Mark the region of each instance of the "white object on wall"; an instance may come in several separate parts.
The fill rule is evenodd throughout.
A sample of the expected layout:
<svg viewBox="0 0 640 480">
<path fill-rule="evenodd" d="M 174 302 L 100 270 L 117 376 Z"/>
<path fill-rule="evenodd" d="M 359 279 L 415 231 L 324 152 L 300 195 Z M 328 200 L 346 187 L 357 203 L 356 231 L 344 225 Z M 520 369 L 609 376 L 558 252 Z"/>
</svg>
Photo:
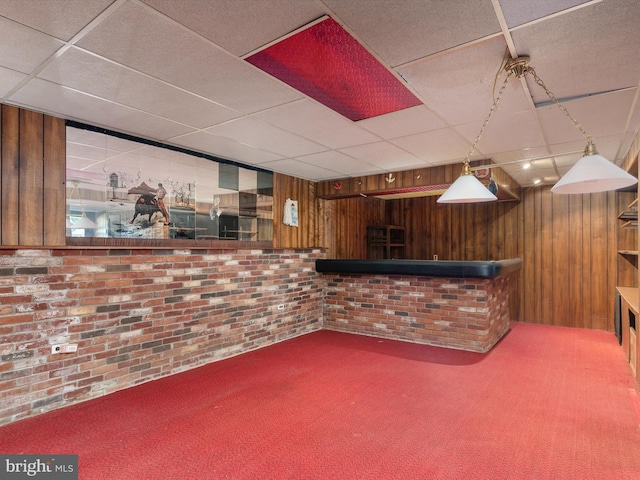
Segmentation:
<svg viewBox="0 0 640 480">
<path fill-rule="evenodd" d="M 292 200 L 289 198 L 287 198 L 284 205 L 283 222 L 285 225 L 297 227 L 298 225 L 298 201 Z"/>
</svg>

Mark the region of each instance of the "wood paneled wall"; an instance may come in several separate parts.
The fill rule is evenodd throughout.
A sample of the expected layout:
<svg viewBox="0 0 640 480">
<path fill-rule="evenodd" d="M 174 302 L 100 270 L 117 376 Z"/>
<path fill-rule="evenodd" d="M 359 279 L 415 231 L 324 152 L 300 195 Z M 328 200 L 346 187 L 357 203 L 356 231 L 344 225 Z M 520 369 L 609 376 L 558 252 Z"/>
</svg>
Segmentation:
<svg viewBox="0 0 640 480">
<path fill-rule="evenodd" d="M 387 221 L 385 212 L 386 204 L 384 200 L 369 197 L 365 197 L 336 200 L 321 200 L 324 204 L 324 213 L 326 252 L 328 258 L 341 258 L 362 259 L 366 258 L 367 248 L 366 227 L 370 225 L 385 225 Z"/>
<path fill-rule="evenodd" d="M 338 179 L 319 182 L 316 187 L 316 194 L 318 198 L 327 199 L 358 198 L 362 196 L 376 196 L 399 193 L 408 190 L 414 191 L 421 189 L 425 191 L 441 191 L 445 189 L 458 178 L 463 168 L 463 163 L 454 164 L 403 171 L 386 174 L 379 174 Z M 520 188 L 516 182 L 500 168 L 492 168 L 490 177 L 482 178 L 481 182 L 488 184 L 491 177 L 498 184 L 499 188 L 497 195 L 500 200 L 519 200 L 519 192 Z M 488 164 L 484 159 L 470 162 L 471 166 L 475 167 Z M 393 181 L 387 182 L 388 175 L 392 175 Z"/>
<path fill-rule="evenodd" d="M 486 204 L 436 204 L 437 197 L 418 198 L 394 200 L 388 202 L 387 208 L 389 224 L 405 226 L 406 250 L 407 258 L 420 259 L 432 259 L 435 254 L 442 260 L 494 260 L 515 257 L 517 253 L 518 202 L 498 202 Z"/>
<path fill-rule="evenodd" d="M 3 104 L 0 109 L 1 121 L 0 194 L 2 199 L 0 213 L 1 244 L 16 246 L 63 246 L 65 242 L 65 169 L 66 161 L 65 122 L 61 119 Z"/>
<path fill-rule="evenodd" d="M 432 260 L 436 254 L 439 260 L 496 260 L 519 257 L 519 227 L 522 217 L 519 203 L 511 202 L 496 202 L 480 204 L 437 204 L 437 197 L 423 197 L 388 201 L 387 206 L 387 217 L 390 224 L 405 226 L 406 258 Z M 513 274 L 510 280 L 510 311 L 512 319 L 517 319 L 519 312 L 521 275 Z"/>
<path fill-rule="evenodd" d="M 63 119 L 7 105 L 0 105 L 0 150 L 0 245 L 5 246 L 66 246 L 65 216 L 66 212 L 66 127 Z M 274 248 L 301 248 L 322 247 L 327 243 L 323 232 L 324 223 L 318 221 L 322 205 L 315 195 L 315 183 L 284 175 L 274 174 Z M 286 197 L 299 201 L 299 227 L 290 227 L 282 225 L 282 209 Z M 112 239 L 88 239 L 85 244 L 109 246 L 132 246 L 131 241 L 117 242 Z M 225 248 L 237 248 L 239 242 L 226 242 Z M 195 242 L 180 243 L 181 247 Z M 217 247 L 220 242 L 206 246 Z M 264 241 L 258 246 L 265 247 Z"/>
<path fill-rule="evenodd" d="M 613 329 L 613 310 L 616 279 L 616 225 L 619 206 L 618 194 L 612 192 L 587 195 L 552 195 L 549 187 L 523 189 L 521 202 L 516 204 L 511 202 L 462 205 L 438 205 L 435 198 L 394 200 L 388 206 L 390 223 L 404 225 L 406 229 L 408 257 L 413 258 L 431 259 L 435 253 L 441 259 L 464 260 L 496 260 L 504 258 L 520 257 L 524 261 L 522 270 L 511 277 L 511 298 L 510 307 L 512 319 L 525 322 L 609 330 Z"/>
<path fill-rule="evenodd" d="M 552 195 L 549 187 L 541 189 L 530 189 L 524 196 L 522 205 L 523 219 L 520 236 L 522 240 L 519 251 L 524 263 L 521 275 L 519 320 L 537 323 L 609 330 L 613 330 L 614 295 L 616 282 L 617 221 L 618 209 L 617 193 L 613 192 L 598 193 L 589 195 Z"/>
<path fill-rule="evenodd" d="M 440 259 L 481 260 L 521 257 L 524 267 L 511 281 L 511 313 L 514 320 L 537 323 L 613 330 L 613 301 L 617 267 L 617 216 L 631 195 L 610 192 L 576 196 L 552 195 L 548 187 L 523 190 L 521 203 L 510 202 L 470 205 L 437 205 L 436 197 L 390 200 L 363 197 L 334 200 L 317 199 L 314 182 L 278 174 L 274 174 L 274 248 L 326 248 L 328 258 L 366 258 L 366 225 L 396 224 L 406 227 L 406 258 L 431 259 L 436 253 Z M 0 237 L 3 246 L 65 246 L 65 127 L 64 120 L 2 104 L 0 112 L 0 147 L 2 154 L 0 168 Z M 299 227 L 282 225 L 282 208 L 287 197 L 299 201 Z"/>
<path fill-rule="evenodd" d="M 273 212 L 274 216 L 273 227 L 273 248 L 308 248 L 325 246 L 324 233 L 325 224 L 320 219 L 322 215 L 322 201 L 316 198 L 315 191 L 316 183 L 294 177 L 274 173 L 274 199 Z M 298 201 L 298 215 L 299 223 L 298 227 L 283 225 L 283 219 L 284 202 L 287 198 Z"/>
<path fill-rule="evenodd" d="M 324 200 L 316 197 L 316 183 L 281 174 L 274 174 L 274 248 L 305 248 L 318 247 L 325 248 L 328 258 L 366 258 L 366 226 L 371 225 L 386 225 L 386 210 L 387 202 L 377 198 L 363 197 L 334 200 Z M 286 226 L 282 222 L 284 201 L 288 198 L 299 201 L 299 227 Z"/>
</svg>

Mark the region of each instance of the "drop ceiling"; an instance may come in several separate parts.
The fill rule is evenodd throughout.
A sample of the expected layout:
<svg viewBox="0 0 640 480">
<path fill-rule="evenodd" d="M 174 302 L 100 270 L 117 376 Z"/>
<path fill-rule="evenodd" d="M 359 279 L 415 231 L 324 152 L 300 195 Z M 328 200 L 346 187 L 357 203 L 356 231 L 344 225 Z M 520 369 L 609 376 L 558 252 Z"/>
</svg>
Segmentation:
<svg viewBox="0 0 640 480">
<path fill-rule="evenodd" d="M 640 127 L 640 33 L 640 3 L 636 0 L 551 0 L 531 2 L 520 0 L 273 0 L 0 0 L 0 92 L 2 102 L 212 155 L 246 165 L 316 181 L 399 171 L 462 162 L 493 102 L 494 82 L 505 53 L 511 56 L 528 55 L 537 73 L 593 138 L 600 153 L 620 165 Z M 249 63 L 247 58 L 325 17 L 333 18 L 420 101 L 420 105 L 354 122 Z M 522 186 L 554 183 L 579 158 L 585 139 L 530 79 L 512 79 L 472 159 L 493 159 Z M 91 136 L 76 137 L 78 153 Z M 522 168 L 528 158 L 539 158 L 526 170 Z"/>
</svg>

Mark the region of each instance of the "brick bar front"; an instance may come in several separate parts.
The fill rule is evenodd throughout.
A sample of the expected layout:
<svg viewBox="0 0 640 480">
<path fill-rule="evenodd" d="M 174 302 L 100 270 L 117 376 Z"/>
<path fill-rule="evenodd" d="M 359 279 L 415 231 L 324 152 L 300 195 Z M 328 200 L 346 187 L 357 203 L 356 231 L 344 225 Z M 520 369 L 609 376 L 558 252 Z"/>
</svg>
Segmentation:
<svg viewBox="0 0 640 480">
<path fill-rule="evenodd" d="M 339 331 L 477 352 L 488 352 L 509 329 L 509 280 L 507 275 L 490 278 L 449 278 L 418 276 L 325 273 L 323 277 L 324 283 L 324 328 Z"/>
</svg>

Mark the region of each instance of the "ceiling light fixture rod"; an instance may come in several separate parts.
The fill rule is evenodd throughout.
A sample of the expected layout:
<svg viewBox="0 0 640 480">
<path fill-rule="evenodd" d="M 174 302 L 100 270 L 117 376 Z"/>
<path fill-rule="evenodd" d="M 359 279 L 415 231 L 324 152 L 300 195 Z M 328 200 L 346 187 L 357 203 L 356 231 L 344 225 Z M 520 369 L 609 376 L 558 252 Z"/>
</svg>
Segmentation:
<svg viewBox="0 0 640 480">
<path fill-rule="evenodd" d="M 558 154 L 552 154 L 516 160 L 505 162 L 474 166 L 470 168 L 472 172 L 478 170 L 487 169 L 522 163 L 526 163 L 566 156 L 581 154 L 585 151 L 583 150 L 577 150 Z"/>
</svg>

